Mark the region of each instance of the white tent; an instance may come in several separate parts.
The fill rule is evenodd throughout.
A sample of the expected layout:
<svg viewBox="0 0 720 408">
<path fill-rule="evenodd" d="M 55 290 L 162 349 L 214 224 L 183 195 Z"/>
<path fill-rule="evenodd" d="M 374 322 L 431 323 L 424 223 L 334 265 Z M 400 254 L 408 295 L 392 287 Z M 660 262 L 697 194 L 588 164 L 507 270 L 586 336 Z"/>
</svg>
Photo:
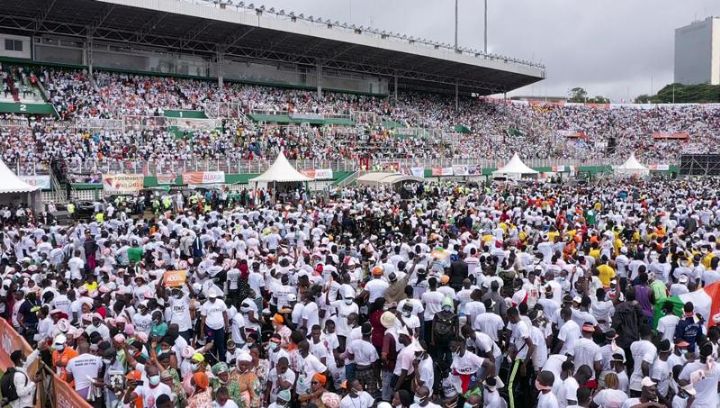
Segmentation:
<svg viewBox="0 0 720 408">
<path fill-rule="evenodd" d="M 511 179 L 519 179 L 525 176 L 531 176 L 539 174 L 537 171 L 532 169 L 522 162 L 517 153 L 515 153 L 511 159 L 502 167 L 494 172 L 493 173 L 493 177 L 505 177 Z"/>
<path fill-rule="evenodd" d="M 31 185 L 22 180 L 10 170 L 4 162 L 0 159 L 0 202 L 4 205 L 15 205 L 23 203 L 35 210 L 39 210 L 41 205 L 40 189 L 36 186 Z"/>
<path fill-rule="evenodd" d="M 248 181 L 252 183 L 269 183 L 273 182 L 277 183 L 294 182 L 303 182 L 312 181 L 312 179 L 302 174 L 293 167 L 282 152 L 280 152 L 273 164 L 262 174 Z"/>
<path fill-rule="evenodd" d="M 619 175 L 628 176 L 645 176 L 649 174 L 650 170 L 645 166 L 640 163 L 636 158 L 633 152 L 628 159 L 621 165 L 614 168 L 615 173 Z"/>
</svg>

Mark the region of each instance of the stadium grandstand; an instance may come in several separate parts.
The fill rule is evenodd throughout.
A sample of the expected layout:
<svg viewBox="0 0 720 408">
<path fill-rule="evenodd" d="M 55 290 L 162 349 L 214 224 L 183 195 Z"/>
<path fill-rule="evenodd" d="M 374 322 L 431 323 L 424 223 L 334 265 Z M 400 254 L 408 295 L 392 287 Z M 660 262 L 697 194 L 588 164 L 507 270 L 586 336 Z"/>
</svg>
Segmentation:
<svg viewBox="0 0 720 408">
<path fill-rule="evenodd" d="M 545 78 L 543 65 L 399 34 L 242 2 L 142 1 L 11 1 L 0 3 L 0 38 L 3 42 L 0 98 L 2 159 L 23 175 L 52 174 L 50 186 L 63 191 L 62 184 L 97 185 L 102 173 L 136 173 L 164 179 L 193 170 L 218 171 L 242 176 L 234 180 L 242 184 L 253 174 L 259 173 L 282 151 L 299 169 L 334 169 L 337 174 L 352 174 L 364 166 L 399 170 L 448 168 L 453 165 L 472 165 L 489 174 L 517 151 L 532 167 L 550 169 L 593 164 L 594 169 L 621 162 L 634 150 L 647 165 L 672 170 L 680 154 L 710 152 L 719 143 L 716 105 L 608 105 L 574 104 L 561 101 L 507 100 L 505 93 Z"/>
</svg>

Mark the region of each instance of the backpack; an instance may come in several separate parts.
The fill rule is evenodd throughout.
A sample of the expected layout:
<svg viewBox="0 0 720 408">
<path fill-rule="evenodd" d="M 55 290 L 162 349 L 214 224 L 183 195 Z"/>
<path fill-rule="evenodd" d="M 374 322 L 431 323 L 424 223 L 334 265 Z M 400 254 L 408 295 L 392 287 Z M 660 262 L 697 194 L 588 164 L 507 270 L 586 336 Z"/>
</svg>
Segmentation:
<svg viewBox="0 0 720 408">
<path fill-rule="evenodd" d="M 14 380 L 15 374 L 19 372 L 13 367 L 10 367 L 3 375 L 0 379 L 0 391 L 4 399 L 10 402 L 17 400 L 19 397 L 16 390 Z M 28 378 L 24 373 L 20 372 L 25 378 L 25 385 L 27 385 Z"/>
<path fill-rule="evenodd" d="M 437 313 L 435 321 L 433 325 L 433 329 L 436 335 L 442 336 L 446 336 L 451 334 L 453 326 L 454 315 L 450 315 L 448 319 L 443 319 L 440 313 Z"/>
</svg>

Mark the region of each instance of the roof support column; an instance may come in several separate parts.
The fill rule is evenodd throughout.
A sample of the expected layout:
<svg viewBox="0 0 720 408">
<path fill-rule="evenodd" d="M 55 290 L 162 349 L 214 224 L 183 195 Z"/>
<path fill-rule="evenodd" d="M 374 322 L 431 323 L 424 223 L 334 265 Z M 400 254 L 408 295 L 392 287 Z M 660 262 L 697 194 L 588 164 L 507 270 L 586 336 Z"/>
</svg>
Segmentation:
<svg viewBox="0 0 720 408">
<path fill-rule="evenodd" d="M 317 94 L 318 98 L 322 98 L 322 82 L 323 78 L 322 69 L 322 65 L 320 61 L 318 61 L 316 67 L 316 76 Z"/>
<path fill-rule="evenodd" d="M 458 82 L 456 79 L 455 86 L 455 107 L 456 111 L 459 110 L 459 87 Z"/>
<path fill-rule="evenodd" d="M 217 73 L 218 85 L 219 89 L 222 89 L 224 85 L 223 69 L 224 61 L 224 53 L 222 49 L 218 48 L 217 50 L 216 63 L 216 69 Z"/>
<path fill-rule="evenodd" d="M 83 56 L 82 54 L 83 59 L 82 63 L 88 67 L 89 74 L 93 74 L 93 39 L 91 35 L 88 35 L 84 43 Z"/>
<path fill-rule="evenodd" d="M 394 97 L 396 103 L 398 100 L 398 78 L 397 71 L 394 75 Z"/>
</svg>

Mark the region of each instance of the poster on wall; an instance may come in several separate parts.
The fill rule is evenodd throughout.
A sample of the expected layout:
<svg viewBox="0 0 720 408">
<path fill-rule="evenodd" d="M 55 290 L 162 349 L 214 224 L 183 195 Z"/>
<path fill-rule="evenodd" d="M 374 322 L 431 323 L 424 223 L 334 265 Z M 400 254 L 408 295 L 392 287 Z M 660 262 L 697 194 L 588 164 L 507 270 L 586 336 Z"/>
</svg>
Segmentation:
<svg viewBox="0 0 720 408">
<path fill-rule="evenodd" d="M 50 190 L 51 186 L 50 175 L 26 175 L 24 176 L 19 176 L 19 178 L 28 184 L 32 185 L 44 190 Z"/>
<path fill-rule="evenodd" d="M 191 172 L 183 173 L 182 178 L 184 184 L 191 185 L 214 184 L 221 184 L 225 182 L 225 173 L 221 171 L 206 171 L 204 172 Z"/>
<path fill-rule="evenodd" d="M 126 193 L 135 193 L 143 189 L 144 177 L 142 174 L 106 174 L 102 176 L 103 188 L 106 192 L 111 193 L 125 194 Z"/>
</svg>

